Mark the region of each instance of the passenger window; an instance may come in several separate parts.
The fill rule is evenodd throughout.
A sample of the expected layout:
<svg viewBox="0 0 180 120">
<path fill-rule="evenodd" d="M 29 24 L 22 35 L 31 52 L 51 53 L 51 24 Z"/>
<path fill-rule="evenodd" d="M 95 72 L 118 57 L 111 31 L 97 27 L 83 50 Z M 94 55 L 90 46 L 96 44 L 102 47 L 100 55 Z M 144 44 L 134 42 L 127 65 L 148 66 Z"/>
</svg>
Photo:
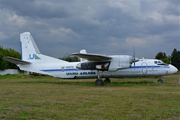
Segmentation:
<svg viewBox="0 0 180 120">
<path fill-rule="evenodd" d="M 154 61 L 155 64 L 157 64 L 157 61 Z"/>
</svg>

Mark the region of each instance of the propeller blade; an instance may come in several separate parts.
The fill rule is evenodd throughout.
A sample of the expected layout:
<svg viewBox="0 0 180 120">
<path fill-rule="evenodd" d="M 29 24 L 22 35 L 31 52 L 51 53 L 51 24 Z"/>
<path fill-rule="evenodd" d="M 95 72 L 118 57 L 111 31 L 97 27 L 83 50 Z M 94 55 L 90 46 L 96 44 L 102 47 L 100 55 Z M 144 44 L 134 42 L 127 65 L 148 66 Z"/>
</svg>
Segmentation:
<svg viewBox="0 0 180 120">
<path fill-rule="evenodd" d="M 135 67 L 135 62 L 139 61 L 139 58 L 136 58 L 135 55 L 135 47 L 133 47 L 133 58 L 132 62 L 134 63 L 134 69 Z"/>
<path fill-rule="evenodd" d="M 135 69 L 135 48 L 133 46 L 133 55 L 134 67 Z"/>
</svg>

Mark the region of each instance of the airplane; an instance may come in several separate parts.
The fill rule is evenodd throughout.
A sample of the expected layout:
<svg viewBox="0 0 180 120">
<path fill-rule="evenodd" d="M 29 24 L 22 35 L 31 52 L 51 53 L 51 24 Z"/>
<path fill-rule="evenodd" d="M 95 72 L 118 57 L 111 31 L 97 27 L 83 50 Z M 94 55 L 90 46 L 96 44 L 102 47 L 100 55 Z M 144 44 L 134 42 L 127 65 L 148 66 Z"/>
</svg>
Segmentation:
<svg viewBox="0 0 180 120">
<path fill-rule="evenodd" d="M 111 82 L 109 78 L 114 78 L 133 77 L 154 76 L 158 76 L 161 78 L 157 81 L 162 83 L 163 81 L 160 76 L 164 76 L 172 74 L 177 72 L 177 68 L 170 64 L 163 63 L 161 60 L 153 59 L 139 59 L 135 57 L 135 55 L 131 56 L 127 55 L 107 55 L 95 54 L 87 53 L 84 49 L 79 52 L 81 53 L 74 53 L 70 55 L 75 56 L 82 58 L 80 62 L 69 62 L 65 61 L 45 55 L 41 54 L 30 32 L 25 32 L 20 34 L 21 59 L 21 60 L 16 58 L 8 57 L 4 57 L 3 59 L 15 64 L 20 68 L 20 70 L 26 71 L 43 74 L 53 76 L 59 78 L 65 78 L 70 79 L 74 78 L 81 79 L 98 78 L 95 82 L 96 85 L 104 85 L 104 82 L 110 83 Z M 100 78 L 105 78 L 105 80 L 104 81 Z"/>
</svg>

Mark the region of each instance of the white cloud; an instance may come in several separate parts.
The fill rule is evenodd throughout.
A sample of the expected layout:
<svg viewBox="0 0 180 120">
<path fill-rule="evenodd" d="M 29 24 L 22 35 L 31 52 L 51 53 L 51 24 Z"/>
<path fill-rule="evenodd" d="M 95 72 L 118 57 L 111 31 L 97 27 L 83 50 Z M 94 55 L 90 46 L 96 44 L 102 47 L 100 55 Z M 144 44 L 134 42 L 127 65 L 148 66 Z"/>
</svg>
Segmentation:
<svg viewBox="0 0 180 120">
<path fill-rule="evenodd" d="M 18 15 L 14 14 L 12 15 L 8 15 L 8 21 L 15 24 L 16 25 L 21 26 L 25 24 L 26 23 L 26 19 L 25 21 L 24 17 L 16 16 Z"/>
<path fill-rule="evenodd" d="M 41 49 L 55 56 L 65 55 L 64 51 L 78 51 L 82 48 L 88 49 L 89 52 L 94 53 L 105 53 L 107 54 L 112 53 L 131 54 L 133 46 L 138 47 L 139 51 L 141 51 L 142 56 L 147 57 L 143 54 L 153 57 L 156 51 L 161 51 L 166 48 L 167 51 L 171 51 L 175 48 L 179 47 L 179 34 L 180 28 L 178 10 L 177 5 L 171 1 L 165 0 L 90 0 L 86 1 L 80 0 L 72 0 L 64 1 L 55 0 L 49 1 L 45 0 L 31 1 L 17 0 L 19 1 L 9 0 L 12 2 L 2 1 L 0 0 L 0 35 L 1 45 L 7 45 L 16 43 L 19 44 L 19 33 L 26 31 L 30 31 L 39 44 Z M 58 51 L 59 47 L 63 48 L 63 51 Z M 172 44 L 171 47 L 168 47 L 169 43 Z M 47 50 L 49 46 L 51 51 Z M 47 54 L 42 51 L 42 53 Z"/>
<path fill-rule="evenodd" d="M 142 46 L 146 45 L 146 44 L 145 40 L 139 38 L 135 38 L 129 37 L 131 38 L 127 38 L 126 41 L 127 44 L 130 44 L 138 46 Z"/>
<path fill-rule="evenodd" d="M 75 35 L 77 35 L 74 31 L 69 28 L 61 27 L 62 28 L 55 29 L 51 29 L 50 31 L 52 35 L 61 36 Z"/>
<path fill-rule="evenodd" d="M 54 38 L 52 41 L 56 42 L 54 41 L 63 42 L 68 42 L 68 40 L 70 45 L 72 41 L 78 41 L 78 38 L 80 38 L 80 35 L 79 35 L 72 30 L 73 29 L 62 27 L 61 27 L 57 29 L 51 29 L 50 32 L 50 36 L 51 34 L 52 38 Z"/>
<path fill-rule="evenodd" d="M 140 5 L 140 0 L 109 0 L 109 6 L 115 8 L 121 9 L 122 11 L 123 12 L 127 14 L 129 14 L 134 17 L 140 17 L 141 16 L 140 9 L 141 5 L 140 7 L 141 3 Z"/>
<path fill-rule="evenodd" d="M 0 10 L 0 12 L 1 16 L 0 14 L 1 24 L 0 23 L 1 27 L 3 26 L 10 27 L 8 26 L 16 27 L 14 26 L 21 27 L 27 23 L 27 19 L 26 21 L 25 17 L 19 16 L 14 13 L 14 12 L 7 10 Z"/>
<path fill-rule="evenodd" d="M 128 37 L 125 41 L 127 42 L 125 43 L 132 46 L 133 45 L 139 47 L 146 47 L 150 46 L 154 44 L 157 45 L 162 42 L 163 42 L 161 37 L 158 35 L 153 35 L 155 36 L 150 35 L 146 35 L 148 36 L 145 36 L 142 38 Z"/>
</svg>

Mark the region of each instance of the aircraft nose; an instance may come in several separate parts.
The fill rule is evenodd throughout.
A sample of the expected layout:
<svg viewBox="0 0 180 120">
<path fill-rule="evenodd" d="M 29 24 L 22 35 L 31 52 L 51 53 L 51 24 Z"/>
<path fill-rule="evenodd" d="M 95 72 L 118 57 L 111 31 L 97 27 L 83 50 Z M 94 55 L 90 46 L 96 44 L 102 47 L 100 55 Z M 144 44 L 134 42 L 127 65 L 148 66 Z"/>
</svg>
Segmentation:
<svg viewBox="0 0 180 120">
<path fill-rule="evenodd" d="M 179 70 L 177 68 L 172 65 L 170 65 L 170 74 L 173 74 L 177 72 Z"/>
</svg>

